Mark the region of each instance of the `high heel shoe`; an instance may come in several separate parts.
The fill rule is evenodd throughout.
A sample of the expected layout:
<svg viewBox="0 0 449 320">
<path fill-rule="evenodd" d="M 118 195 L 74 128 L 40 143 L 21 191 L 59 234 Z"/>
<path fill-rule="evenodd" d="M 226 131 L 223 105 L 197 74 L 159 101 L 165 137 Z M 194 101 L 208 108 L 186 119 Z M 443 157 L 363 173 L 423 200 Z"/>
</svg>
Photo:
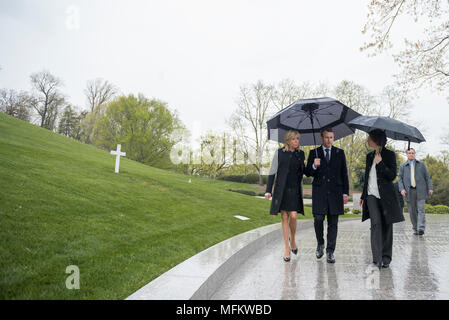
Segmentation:
<svg viewBox="0 0 449 320">
<path fill-rule="evenodd" d="M 298 252 L 298 248 L 294 249 L 294 251 L 291 247 L 291 243 L 290 238 L 289 236 L 290 248 L 291 250 L 296 256 Z"/>
<path fill-rule="evenodd" d="M 283 260 L 286 262 L 288 262 L 292 259 L 290 257 L 286 258 L 287 257 L 283 257 Z"/>
</svg>

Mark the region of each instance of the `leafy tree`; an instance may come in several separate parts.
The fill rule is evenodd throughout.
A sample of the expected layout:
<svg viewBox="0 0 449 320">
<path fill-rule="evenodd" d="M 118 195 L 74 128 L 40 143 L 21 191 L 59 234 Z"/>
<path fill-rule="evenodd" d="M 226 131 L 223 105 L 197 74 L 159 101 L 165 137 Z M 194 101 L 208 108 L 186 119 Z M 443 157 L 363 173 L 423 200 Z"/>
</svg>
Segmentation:
<svg viewBox="0 0 449 320">
<path fill-rule="evenodd" d="M 146 98 L 141 94 L 136 97 L 130 93 L 130 95 L 117 97 L 106 105 L 103 115 L 95 124 L 93 144 L 108 150 L 112 150 L 118 144 L 122 144 L 122 149 L 127 153 L 127 157 L 149 165 L 168 168 L 172 167 L 169 155 L 171 147 L 177 142 L 175 137 L 172 136 L 172 132 L 176 129 L 181 129 L 182 125 L 176 113 L 169 110 L 166 103 L 154 99 L 150 100 Z"/>
<path fill-rule="evenodd" d="M 439 159 L 428 154 L 423 160 L 427 167 L 433 185 L 434 191 L 433 195 L 429 199 L 428 197 L 427 203 L 434 205 L 440 204 L 445 205 L 449 205 L 449 168 L 447 164 L 441 159 Z"/>
<path fill-rule="evenodd" d="M 58 133 L 62 134 L 73 139 L 80 140 L 81 134 L 81 130 L 80 125 L 81 121 L 86 115 L 88 111 L 84 111 L 79 114 L 71 105 L 67 105 L 64 110 L 60 119 L 58 127 Z"/>
</svg>

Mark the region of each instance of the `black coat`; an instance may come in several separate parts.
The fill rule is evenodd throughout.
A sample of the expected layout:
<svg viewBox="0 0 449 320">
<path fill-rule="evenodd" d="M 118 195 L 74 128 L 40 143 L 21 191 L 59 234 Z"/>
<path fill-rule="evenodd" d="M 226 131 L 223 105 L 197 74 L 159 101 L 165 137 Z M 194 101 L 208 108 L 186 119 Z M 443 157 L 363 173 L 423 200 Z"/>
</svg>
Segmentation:
<svg viewBox="0 0 449 320">
<path fill-rule="evenodd" d="M 284 148 L 279 148 L 275 153 L 268 178 L 266 192 L 272 194 L 272 198 L 270 210 L 270 215 L 277 215 L 280 211 L 280 206 L 290 167 L 290 160 L 294 157 L 298 158 L 296 171 L 298 178 L 298 182 L 299 186 L 298 190 L 299 206 L 296 211 L 304 215 L 304 210 L 302 192 L 302 179 L 305 168 L 305 153 L 301 150 L 296 150 L 292 152 L 285 151 Z M 273 185 L 274 183 L 274 190 L 272 193 Z"/>
<path fill-rule="evenodd" d="M 328 165 L 321 145 L 316 149 L 310 151 L 307 163 L 306 174 L 314 177 L 312 185 L 312 210 L 313 214 L 327 214 L 327 207 L 329 204 L 329 214 L 334 215 L 340 215 L 344 214 L 344 207 L 343 194 L 347 194 L 349 197 L 349 185 L 346 161 L 344 150 L 333 146 L 331 149 L 330 162 Z M 318 152 L 318 156 L 321 160 L 320 165 L 315 171 L 312 166 L 316 157 L 316 151 Z"/>
<path fill-rule="evenodd" d="M 398 182 L 396 182 L 392 185 L 394 185 L 396 192 L 397 197 L 401 208 L 402 210 L 404 207 L 404 200 L 402 195 L 399 189 Z"/>
<path fill-rule="evenodd" d="M 396 157 L 394 152 L 383 147 L 381 153 L 382 161 L 376 165 L 377 184 L 378 186 L 381 204 L 385 212 L 384 216 L 387 224 L 397 223 L 405 220 L 396 194 L 396 190 L 393 184 L 393 180 L 397 177 L 397 170 Z M 364 201 L 362 211 L 363 211 L 362 222 L 370 218 L 369 212 L 366 199 L 368 194 L 367 193 L 369 174 L 375 154 L 375 150 L 366 154 L 366 161 L 365 178 L 363 190 L 361 197 Z"/>
</svg>

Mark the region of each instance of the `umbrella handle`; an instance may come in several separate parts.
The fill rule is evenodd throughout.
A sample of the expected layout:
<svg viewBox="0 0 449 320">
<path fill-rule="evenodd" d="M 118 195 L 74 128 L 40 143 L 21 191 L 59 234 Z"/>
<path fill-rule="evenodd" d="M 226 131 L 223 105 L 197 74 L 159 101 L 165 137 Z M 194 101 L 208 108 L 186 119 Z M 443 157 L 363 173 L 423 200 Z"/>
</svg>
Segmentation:
<svg viewBox="0 0 449 320">
<path fill-rule="evenodd" d="M 314 141 L 314 145 L 316 145 L 316 141 L 314 132 L 314 128 L 313 117 L 312 112 L 310 112 L 310 117 L 312 128 L 312 133 Z M 315 147 L 316 158 L 318 158 L 317 150 Z"/>
</svg>

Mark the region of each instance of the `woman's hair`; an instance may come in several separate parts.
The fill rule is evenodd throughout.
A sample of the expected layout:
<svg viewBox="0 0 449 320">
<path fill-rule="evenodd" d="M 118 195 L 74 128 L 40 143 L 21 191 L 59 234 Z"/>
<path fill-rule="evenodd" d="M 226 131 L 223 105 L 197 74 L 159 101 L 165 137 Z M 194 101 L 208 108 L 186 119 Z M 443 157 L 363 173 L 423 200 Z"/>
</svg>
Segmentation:
<svg viewBox="0 0 449 320">
<path fill-rule="evenodd" d="M 284 150 L 286 150 L 287 151 L 289 147 L 288 146 L 288 142 L 296 137 L 297 135 L 298 139 L 300 139 L 300 135 L 298 131 L 294 130 L 290 130 L 285 134 L 284 139 L 285 143 L 284 144 Z M 298 143 L 298 148 L 296 149 L 299 149 L 299 145 Z"/>
<path fill-rule="evenodd" d="M 383 148 L 385 147 L 387 140 L 387 138 L 385 132 L 379 129 L 372 130 L 374 131 L 369 132 L 369 136 L 374 143 Z"/>
</svg>

